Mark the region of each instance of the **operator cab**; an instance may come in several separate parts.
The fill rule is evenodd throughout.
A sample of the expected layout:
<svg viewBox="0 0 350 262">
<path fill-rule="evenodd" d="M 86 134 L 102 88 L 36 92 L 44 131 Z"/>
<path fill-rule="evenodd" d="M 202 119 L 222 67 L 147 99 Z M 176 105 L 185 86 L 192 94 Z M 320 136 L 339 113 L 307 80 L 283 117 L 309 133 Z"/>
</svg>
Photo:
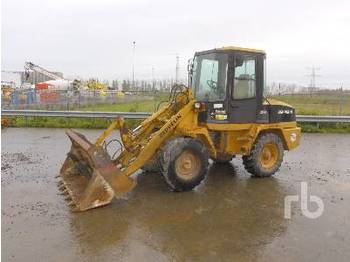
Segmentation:
<svg viewBox="0 0 350 262">
<path fill-rule="evenodd" d="M 196 53 L 189 71 L 189 84 L 192 88 L 196 101 L 205 103 L 207 110 L 199 113 L 199 121 L 213 123 L 251 123 L 258 122 L 261 117 L 263 111 L 263 95 L 265 79 L 264 67 L 265 61 L 265 52 L 261 50 L 235 47 L 225 47 Z"/>
</svg>

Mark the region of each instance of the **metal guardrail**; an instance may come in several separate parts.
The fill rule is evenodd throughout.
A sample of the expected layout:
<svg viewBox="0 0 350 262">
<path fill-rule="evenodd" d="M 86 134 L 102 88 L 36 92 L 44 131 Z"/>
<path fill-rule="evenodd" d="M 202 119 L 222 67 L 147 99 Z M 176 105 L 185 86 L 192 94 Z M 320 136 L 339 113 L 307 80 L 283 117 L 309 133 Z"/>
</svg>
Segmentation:
<svg viewBox="0 0 350 262">
<path fill-rule="evenodd" d="M 74 118 L 72 117 L 87 118 L 109 118 L 113 119 L 119 116 L 130 119 L 142 119 L 146 118 L 151 115 L 151 113 L 145 112 L 106 112 L 84 111 L 59 111 L 37 110 L 2 110 L 1 113 L 2 116 L 10 116 L 43 117 L 67 117 Z M 324 116 L 302 115 L 297 115 L 296 117 L 298 122 L 333 123 L 350 123 L 350 116 Z"/>
<path fill-rule="evenodd" d="M 350 123 L 350 116 L 323 116 L 305 115 L 298 115 L 296 116 L 297 122 L 306 122 L 325 123 Z"/>
</svg>

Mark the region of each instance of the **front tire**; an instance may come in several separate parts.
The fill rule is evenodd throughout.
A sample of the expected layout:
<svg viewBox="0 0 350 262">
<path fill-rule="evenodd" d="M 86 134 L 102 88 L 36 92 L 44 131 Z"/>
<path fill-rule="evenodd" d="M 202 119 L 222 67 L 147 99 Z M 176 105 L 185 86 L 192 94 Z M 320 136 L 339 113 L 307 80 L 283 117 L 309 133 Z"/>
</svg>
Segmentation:
<svg viewBox="0 0 350 262">
<path fill-rule="evenodd" d="M 268 177 L 273 175 L 280 167 L 283 160 L 284 151 L 282 142 L 281 137 L 274 133 L 266 133 L 259 136 L 251 151 L 250 155 L 243 156 L 243 164 L 246 170 L 254 176 L 259 177 Z"/>
<path fill-rule="evenodd" d="M 181 191 L 187 191 L 191 190 L 202 182 L 206 175 L 208 170 L 208 162 L 209 156 L 206 147 L 200 142 L 194 139 L 180 137 L 171 140 L 165 145 L 161 152 L 159 160 L 162 173 L 167 183 L 172 190 L 180 192 Z"/>
<path fill-rule="evenodd" d="M 157 173 L 161 171 L 160 167 L 158 153 L 156 153 L 155 157 L 147 161 L 141 169 L 145 172 L 153 173 Z"/>
</svg>

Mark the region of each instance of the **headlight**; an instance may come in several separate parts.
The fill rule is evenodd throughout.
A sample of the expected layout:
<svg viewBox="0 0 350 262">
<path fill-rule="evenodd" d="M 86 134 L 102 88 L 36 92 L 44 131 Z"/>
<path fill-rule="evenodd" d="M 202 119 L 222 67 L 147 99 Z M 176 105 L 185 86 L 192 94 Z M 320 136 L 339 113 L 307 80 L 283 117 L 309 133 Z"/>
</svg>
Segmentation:
<svg viewBox="0 0 350 262">
<path fill-rule="evenodd" d="M 201 103 L 200 102 L 196 102 L 195 104 L 194 102 L 194 108 L 196 109 L 200 109 L 201 107 Z"/>
<path fill-rule="evenodd" d="M 297 138 L 297 136 L 295 132 L 292 132 L 290 135 L 290 140 L 293 142 L 295 142 Z"/>
<path fill-rule="evenodd" d="M 206 104 L 202 102 L 195 102 L 194 105 L 194 109 L 202 111 L 206 110 Z"/>
</svg>

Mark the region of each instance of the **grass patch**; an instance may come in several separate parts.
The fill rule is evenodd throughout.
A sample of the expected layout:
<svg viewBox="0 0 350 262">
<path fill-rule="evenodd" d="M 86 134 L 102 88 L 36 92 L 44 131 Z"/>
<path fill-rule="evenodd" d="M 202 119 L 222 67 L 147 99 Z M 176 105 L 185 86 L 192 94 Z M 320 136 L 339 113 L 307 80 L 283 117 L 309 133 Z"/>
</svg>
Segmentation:
<svg viewBox="0 0 350 262">
<path fill-rule="evenodd" d="M 147 101 L 131 102 L 127 103 L 109 104 L 104 104 L 90 105 L 82 106 L 75 108 L 71 109 L 73 110 L 84 111 L 90 111 L 111 112 L 154 112 L 157 108 L 159 101 L 155 100 L 145 100 Z"/>
<path fill-rule="evenodd" d="M 154 95 L 153 99 L 147 99 L 136 101 L 118 103 L 108 104 L 94 104 L 86 105 L 72 106 L 70 110 L 85 111 L 89 111 L 112 112 L 152 112 L 156 111 L 160 103 L 164 101 L 168 101 L 170 95 L 166 93 L 160 93 Z"/>
<path fill-rule="evenodd" d="M 298 123 L 298 126 L 300 126 L 302 130 L 302 132 L 307 133 L 350 133 L 350 123 Z"/>
<path fill-rule="evenodd" d="M 302 115 L 350 115 L 350 94 L 328 94 L 306 95 L 297 94 L 295 95 L 286 95 L 273 97 L 276 99 L 287 103 L 291 105 L 296 108 L 297 114 Z"/>
<path fill-rule="evenodd" d="M 34 127 L 57 128 L 74 128 L 97 129 L 104 129 L 112 123 L 113 119 L 104 119 L 98 118 L 94 119 L 88 118 L 69 118 L 59 117 L 55 118 L 49 117 L 10 117 L 8 122 L 8 126 L 17 127 Z M 142 120 L 130 119 L 125 119 L 126 122 L 130 128 L 136 127 Z"/>
</svg>

